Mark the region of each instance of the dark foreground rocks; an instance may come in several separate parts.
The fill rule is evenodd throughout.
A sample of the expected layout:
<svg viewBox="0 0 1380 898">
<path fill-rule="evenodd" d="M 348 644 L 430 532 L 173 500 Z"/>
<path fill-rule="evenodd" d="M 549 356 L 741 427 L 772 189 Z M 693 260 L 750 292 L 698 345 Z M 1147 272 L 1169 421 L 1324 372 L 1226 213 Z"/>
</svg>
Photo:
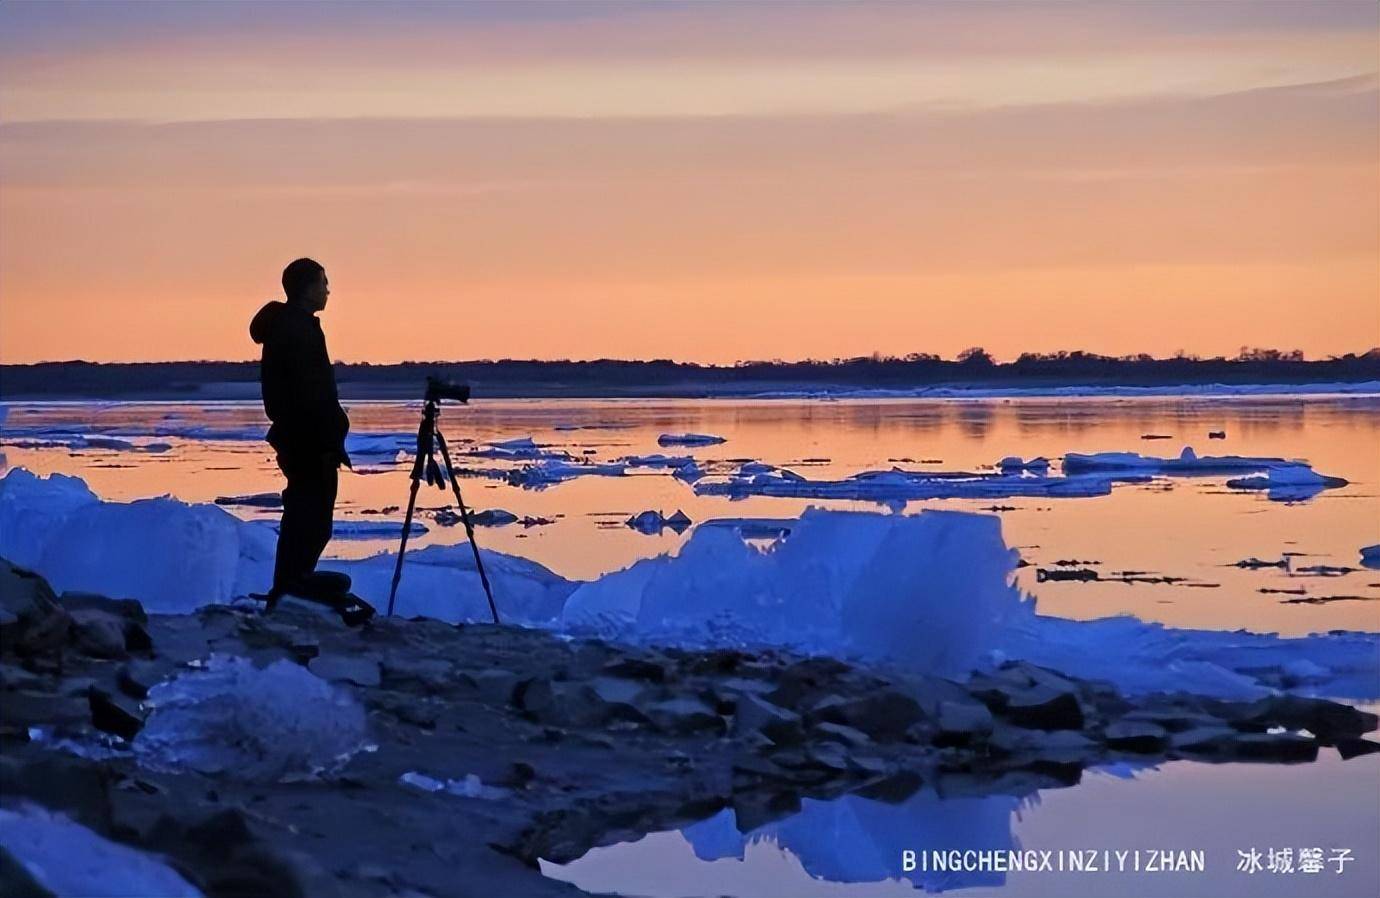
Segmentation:
<svg viewBox="0 0 1380 898">
<path fill-rule="evenodd" d="M 1325 748 L 1348 758 L 1380 748 L 1365 737 L 1377 718 L 1344 705 L 1286 695 L 1239 704 L 1180 693 L 1127 699 L 1110 686 L 1015 662 L 960 683 L 779 652 L 657 650 L 558 637 L 542 631 L 395 618 L 348 630 L 333 613 L 287 602 L 270 617 L 235 607 L 212 607 L 194 615 L 148 617 L 134 603 L 53 595 L 42 580 L 5 566 L 0 653 L 0 807 L 31 803 L 68 816 L 102 836 L 159 857 L 206 894 L 215 896 L 572 895 L 577 889 L 539 875 L 536 859 L 567 862 L 595 847 L 691 823 L 731 806 L 744 830 L 792 814 L 804 799 L 852 794 L 900 802 L 925 785 L 944 795 L 1016 794 L 1075 784 L 1088 766 L 1122 760 L 1309 761 Z M 352 694 L 367 711 L 370 746 L 334 773 L 296 782 L 255 782 L 192 771 L 156 772 L 141 767 L 127 747 L 148 719 L 148 691 L 214 652 L 248 657 L 263 665 L 283 658 Z M 0 893 L 18 892 L 24 871 L 0 852 Z"/>
</svg>

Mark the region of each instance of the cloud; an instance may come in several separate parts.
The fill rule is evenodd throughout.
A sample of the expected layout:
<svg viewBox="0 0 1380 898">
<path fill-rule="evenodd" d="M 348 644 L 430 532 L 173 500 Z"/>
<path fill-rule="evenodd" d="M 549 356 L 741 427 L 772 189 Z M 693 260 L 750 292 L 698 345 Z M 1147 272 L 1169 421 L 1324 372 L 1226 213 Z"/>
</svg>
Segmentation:
<svg viewBox="0 0 1380 898">
<path fill-rule="evenodd" d="M 1073 103 L 963 111 L 915 111 L 846 115 L 662 117 L 626 118 L 247 120 L 158 124 L 135 122 L 43 122 L 0 124 L 0 163 L 5 187 L 273 189 L 403 188 L 520 189 L 587 184 L 627 184 L 642 179 L 712 180 L 717 178 L 908 179 L 919 177 L 1080 177 L 1118 171 L 1129 177 L 1246 170 L 1285 166 L 1374 164 L 1380 133 L 1380 94 L 1373 74 L 1341 81 L 1199 98 L 1170 97 L 1101 103 Z"/>
</svg>

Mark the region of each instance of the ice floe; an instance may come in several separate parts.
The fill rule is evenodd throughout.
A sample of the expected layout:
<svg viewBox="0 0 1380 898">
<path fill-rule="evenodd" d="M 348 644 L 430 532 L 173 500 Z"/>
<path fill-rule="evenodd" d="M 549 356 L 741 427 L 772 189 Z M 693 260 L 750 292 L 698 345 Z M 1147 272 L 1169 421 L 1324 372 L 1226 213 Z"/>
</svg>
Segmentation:
<svg viewBox="0 0 1380 898">
<path fill-rule="evenodd" d="M 560 623 L 567 629 L 619 638 L 704 646 L 719 644 L 785 644 L 801 650 L 882 661 L 956 677 L 1000 659 L 1020 658 L 1082 676 L 1107 680 L 1132 693 L 1187 689 L 1249 699 L 1286 685 L 1321 694 L 1355 697 L 1380 695 L 1380 671 L 1374 634 L 1330 634 L 1291 639 L 1265 634 L 1174 629 L 1124 616 L 1081 622 L 1036 614 L 1034 601 L 1022 595 L 1009 580 L 1017 559 L 1002 541 L 998 517 L 929 510 L 918 515 L 881 515 L 811 509 L 793 524 L 790 535 L 765 553 L 744 544 L 732 527 L 701 526 L 677 554 L 651 558 L 578 587 L 566 602 Z M 1285 677 L 1286 666 L 1305 659 L 1327 673 L 1300 683 Z"/>
<path fill-rule="evenodd" d="M 1380 569 L 1380 544 L 1369 546 L 1360 548 L 1361 562 L 1363 567 L 1374 569 Z"/>
<path fill-rule="evenodd" d="M 1043 457 L 1035 457 L 1025 461 L 1019 456 L 1009 456 L 1000 460 L 997 467 L 1004 473 L 1022 472 L 1026 471 L 1036 474 L 1043 474 L 1047 472 L 1050 466 L 1049 460 Z"/>
<path fill-rule="evenodd" d="M 404 433 L 366 433 L 352 432 L 347 435 L 345 448 L 354 463 L 385 465 L 397 461 L 416 452 L 416 435 Z"/>
<path fill-rule="evenodd" d="M 836 480 L 812 480 L 785 468 L 777 468 L 767 472 L 700 479 L 693 486 L 697 494 L 742 498 L 754 496 L 871 501 L 886 503 L 928 499 L 1038 497 L 1089 497 L 1109 494 L 1115 477 L 1102 475 L 1068 476 L 1025 476 L 1007 473 L 949 472 L 920 472 L 894 468 L 888 471 L 871 471 Z"/>
<path fill-rule="evenodd" d="M 134 754 L 141 764 L 155 770 L 192 770 L 250 781 L 278 781 L 312 777 L 336 768 L 365 746 L 365 711 L 354 698 L 292 661 L 278 660 L 261 669 L 247 658 L 213 654 L 199 669 L 189 670 L 153 687 L 146 702 L 152 709 L 145 726 L 133 740 Z"/>
<path fill-rule="evenodd" d="M 628 456 L 622 460 L 630 467 L 666 468 L 678 469 L 694 465 L 696 460 L 690 456 L 669 456 L 657 453 L 658 454 Z"/>
<path fill-rule="evenodd" d="M 65 449 L 69 451 L 85 451 L 89 450 L 146 453 L 154 454 L 168 452 L 172 447 L 170 443 L 159 441 L 137 443 L 121 438 L 102 436 L 56 433 L 45 437 L 25 438 L 6 435 L 0 438 L 0 444 L 22 449 Z"/>
<path fill-rule="evenodd" d="M 717 435 L 693 433 L 684 433 L 682 434 L 661 434 L 658 438 L 658 444 L 663 447 L 674 446 L 686 446 L 690 447 L 714 445 L 726 442 L 726 438 Z"/>
<path fill-rule="evenodd" d="M 568 453 L 535 442 L 533 438 L 529 436 L 506 440 L 489 442 L 480 447 L 468 450 L 461 454 L 474 457 L 507 460 L 569 459 Z"/>
<path fill-rule="evenodd" d="M 214 501 L 216 505 L 226 506 L 252 507 L 273 509 L 282 507 L 281 493 L 268 492 L 255 494 L 236 496 L 217 496 Z"/>
<path fill-rule="evenodd" d="M 24 806 L 17 810 L 0 809 L 0 830 L 5 850 L 40 888 L 40 892 L 17 891 L 12 894 L 38 894 L 62 896 L 102 895 L 111 898 L 184 898 L 203 894 L 160 858 L 111 841 L 62 815 L 34 806 Z M 5 882 L 19 889 L 11 875 L 5 875 Z"/>
<path fill-rule="evenodd" d="M 212 504 L 190 504 L 168 498 L 146 499 L 128 503 L 101 501 L 79 478 L 56 474 L 41 478 L 20 467 L 0 478 L 0 555 L 17 565 L 43 574 L 58 592 L 77 591 L 138 600 L 151 612 L 181 613 L 267 589 L 272 579 L 276 535 L 270 522 L 244 521 Z M 399 592 L 398 613 L 456 620 L 488 618 L 488 609 L 468 544 L 429 547 L 408 553 L 406 574 Z M 552 619 L 574 585 L 534 562 L 481 549 L 495 592 L 505 597 L 506 618 L 520 623 Z M 321 567 L 346 572 L 354 578 L 357 592 L 367 597 L 387 596 L 395 557 L 391 554 L 362 560 L 328 560 Z M 392 539 L 401 534 L 401 523 L 384 522 Z"/>
<path fill-rule="evenodd" d="M 1228 480 L 1226 485 L 1233 489 L 1266 491 L 1268 498 L 1275 501 L 1296 501 L 1311 498 L 1326 489 L 1335 488 L 1348 485 L 1345 479 L 1320 475 L 1305 464 L 1291 464 L 1268 467 L 1264 474 Z"/>
<path fill-rule="evenodd" d="M 475 526 L 502 527 L 516 522 L 520 519 L 513 513 L 503 509 L 487 509 L 473 514 L 470 520 Z"/>
<path fill-rule="evenodd" d="M 507 797 L 511 790 L 484 784 L 477 775 L 472 773 L 458 779 L 440 779 L 415 771 L 407 771 L 399 777 L 399 783 L 426 793 L 438 793 L 442 792 L 459 797 L 480 798 L 492 800 Z"/>
<path fill-rule="evenodd" d="M 1083 498 L 1107 495 L 1117 482 L 1145 481 L 1158 476 L 1206 476 L 1239 473 L 1257 476 L 1227 481 L 1231 488 L 1268 490 L 1270 498 L 1289 499 L 1309 498 L 1322 490 L 1347 485 L 1345 480 L 1316 474 L 1305 461 L 1234 456 L 1198 456 L 1187 446 L 1178 458 L 1156 458 L 1129 452 L 1070 453 L 1063 459 L 1063 476 L 1048 475 L 1048 459 L 1007 457 L 997 463 L 995 473 L 973 472 L 914 471 L 896 468 L 886 471 L 868 471 L 837 480 L 812 480 L 790 470 L 758 462 L 745 464 L 728 477 L 702 478 L 693 485 L 697 494 L 740 498 L 758 496 L 869 501 L 888 503 L 934 499 L 971 498 L 989 499 L 1022 497 Z"/>
<path fill-rule="evenodd" d="M 1022 659 L 1084 677 L 1109 680 L 1128 692 L 1186 689 L 1240 699 L 1286 688 L 1335 697 L 1380 696 L 1376 634 L 1335 632 L 1299 638 L 1250 633 L 1175 629 L 1125 616 L 1082 621 L 1042 616 L 1011 581 L 1018 557 L 1004 542 L 997 516 L 943 511 L 896 515 L 810 509 L 797 520 L 775 523 L 768 533 L 779 537 L 764 550 L 736 526 L 701 525 L 675 554 L 653 557 L 586 583 L 568 580 L 527 559 L 484 550 L 484 563 L 503 619 L 631 640 L 700 645 L 783 644 L 806 651 L 884 662 L 956 677 L 1005 659 Z M 21 468 L 0 479 L 0 554 L 47 577 L 58 591 L 79 590 L 139 599 L 152 611 L 187 611 L 265 588 L 271 578 L 275 534 L 268 525 L 243 521 L 214 505 L 190 505 L 166 498 L 123 503 L 101 501 L 76 477 L 39 478 Z M 398 598 L 398 613 L 456 621 L 488 619 L 488 610 L 469 545 L 433 546 L 409 553 Z M 350 574 L 358 594 L 377 600 L 387 596 L 396 557 L 386 552 L 362 560 L 331 560 L 322 567 Z"/>
<path fill-rule="evenodd" d="M 668 517 L 658 510 L 647 510 L 631 517 L 626 521 L 626 525 L 630 528 L 650 535 L 659 534 L 665 529 L 669 529 L 678 534 L 683 532 L 691 526 L 692 522 L 685 512 L 678 510 Z"/>
<path fill-rule="evenodd" d="M 541 489 L 583 476 L 625 476 L 627 467 L 620 463 L 599 463 L 556 460 L 547 460 L 528 465 L 516 470 L 502 472 L 501 479 L 505 479 L 512 484 L 531 489 Z"/>
<path fill-rule="evenodd" d="M 687 483 L 692 484 L 704 477 L 706 473 L 696 462 L 676 468 L 673 472 L 672 476 L 677 479 Z"/>
<path fill-rule="evenodd" d="M 358 540 L 381 539 L 396 539 L 401 537 L 404 522 L 398 521 L 342 521 L 338 520 L 333 523 L 332 539 Z M 409 536 L 415 536 L 427 533 L 429 528 L 414 519 L 409 528 Z"/>
</svg>

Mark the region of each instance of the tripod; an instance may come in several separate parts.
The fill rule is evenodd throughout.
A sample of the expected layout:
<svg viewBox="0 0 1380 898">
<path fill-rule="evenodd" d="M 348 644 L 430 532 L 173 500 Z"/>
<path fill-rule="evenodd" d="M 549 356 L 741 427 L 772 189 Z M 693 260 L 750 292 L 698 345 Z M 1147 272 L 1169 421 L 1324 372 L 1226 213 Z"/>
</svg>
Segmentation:
<svg viewBox="0 0 1380 898">
<path fill-rule="evenodd" d="M 416 459 L 410 476 L 411 484 L 408 503 L 395 570 L 393 575 L 388 607 L 388 617 L 393 615 L 397 590 L 401 579 L 403 563 L 421 479 L 425 478 L 428 484 L 443 489 L 445 480 L 449 480 L 474 556 L 477 571 L 484 589 L 495 625 L 500 622 L 492 592 L 479 552 L 470 515 L 461 495 L 445 439 L 437 424 L 440 408 L 440 399 L 445 397 L 468 401 L 468 387 L 458 388 L 429 378 L 422 420 L 418 430 Z M 446 473 L 441 473 L 434 457 L 435 447 L 439 447 Z M 448 389 L 463 389 L 463 397 L 457 393 L 449 393 Z"/>
</svg>

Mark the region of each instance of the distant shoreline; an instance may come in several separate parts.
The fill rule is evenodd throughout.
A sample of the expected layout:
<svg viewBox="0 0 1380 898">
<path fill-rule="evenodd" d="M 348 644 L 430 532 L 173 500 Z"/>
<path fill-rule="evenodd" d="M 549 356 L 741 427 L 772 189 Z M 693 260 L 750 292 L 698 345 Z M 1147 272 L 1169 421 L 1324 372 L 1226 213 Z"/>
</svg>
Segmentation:
<svg viewBox="0 0 1380 898">
<path fill-rule="evenodd" d="M 420 398 L 427 375 L 470 384 L 477 398 L 751 398 L 774 399 L 919 398 L 1200 395 L 1207 396 L 1320 393 L 1380 393 L 1380 349 L 1363 354 L 1317 361 L 1257 356 L 1234 359 L 1115 359 L 1079 353 L 1024 357 L 1004 364 L 986 358 L 951 361 L 931 357 L 850 359 L 827 362 L 767 362 L 720 366 L 664 361 L 532 361 L 411 362 L 391 365 L 336 364 L 336 374 L 342 400 L 391 400 Z M 125 363 L 51 362 L 26 365 L 0 365 L 0 402 L 72 400 L 185 401 L 258 400 L 258 362 L 171 362 Z"/>
</svg>

